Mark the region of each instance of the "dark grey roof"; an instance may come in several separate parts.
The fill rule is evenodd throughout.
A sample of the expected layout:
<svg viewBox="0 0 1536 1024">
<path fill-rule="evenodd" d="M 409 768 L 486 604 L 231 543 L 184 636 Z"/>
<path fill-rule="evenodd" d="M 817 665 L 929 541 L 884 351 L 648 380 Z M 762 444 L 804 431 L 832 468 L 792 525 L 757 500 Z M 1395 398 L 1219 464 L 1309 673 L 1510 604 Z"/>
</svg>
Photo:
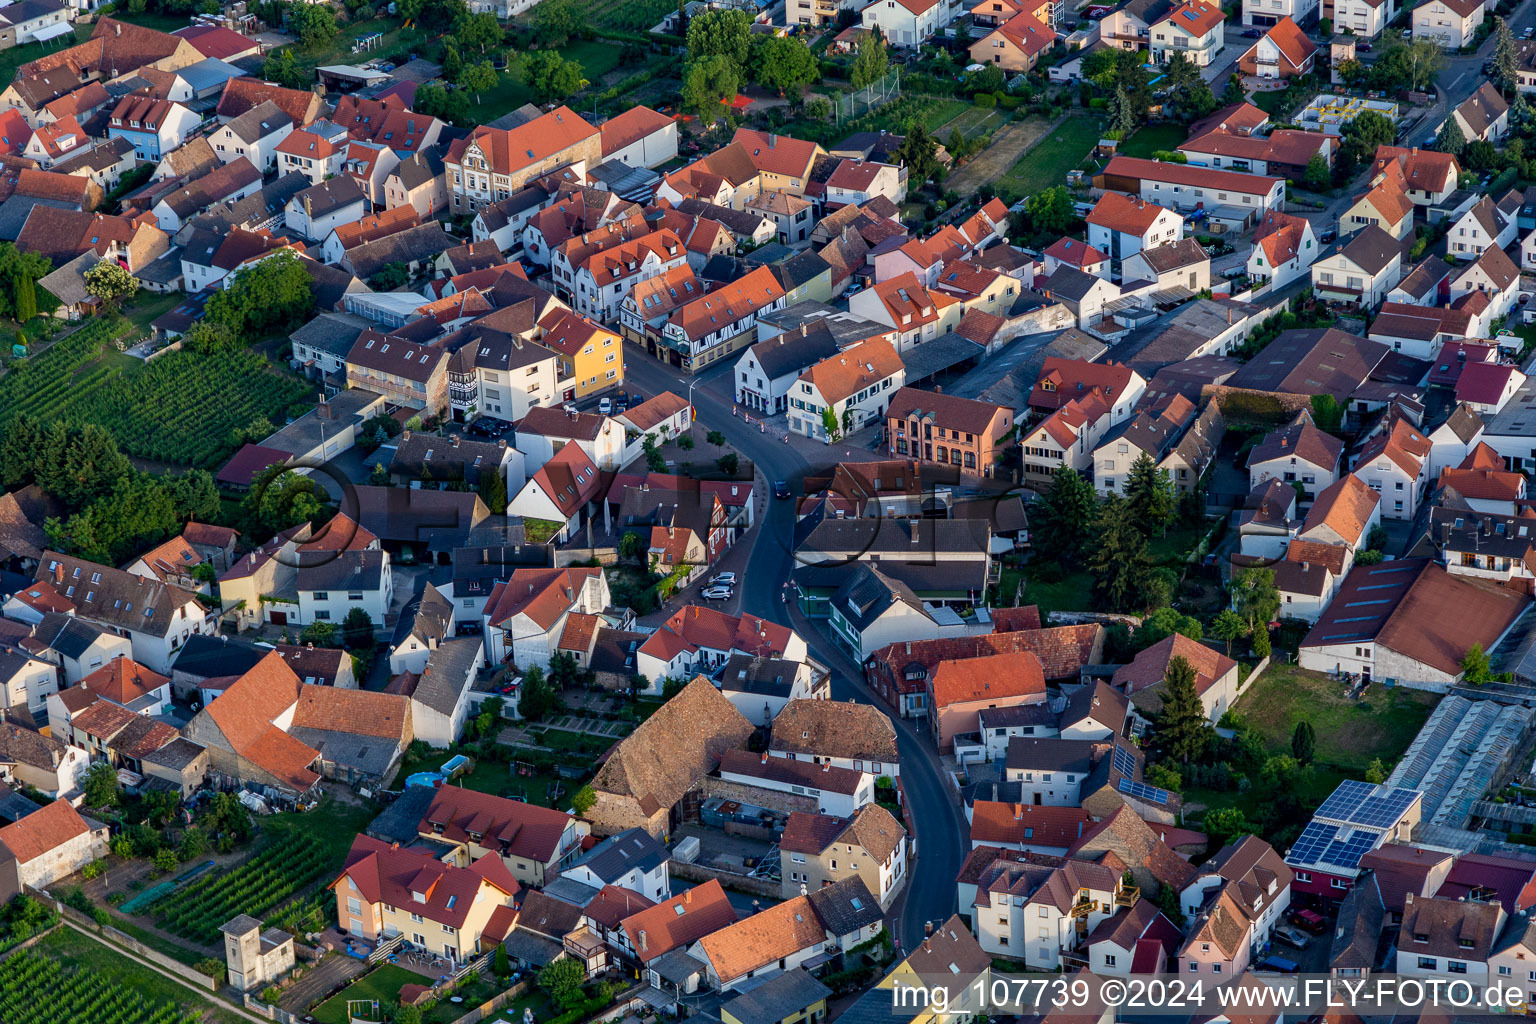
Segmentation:
<svg viewBox="0 0 1536 1024">
<path fill-rule="evenodd" d="M 649 634 L 601 627 L 597 632 L 588 667 L 597 672 L 625 675 L 634 674 L 636 670 L 635 650 L 647 639 Z"/>
<path fill-rule="evenodd" d="M 1346 243 L 1335 248 L 1334 252 L 1340 252 L 1352 262 L 1373 275 L 1380 273 L 1395 259 L 1401 259 L 1403 248 L 1401 242 L 1375 224 L 1369 224 Z"/>
<path fill-rule="evenodd" d="M 292 127 L 295 121 L 271 100 L 264 100 L 263 102 L 227 122 L 225 126 L 238 138 L 247 143 L 253 143 L 274 133 L 286 126 Z"/>
<path fill-rule="evenodd" d="M 433 257 L 457 245 L 456 241 L 444 231 L 440 224 L 434 221 L 412 227 L 385 237 L 355 247 L 347 252 L 345 259 L 359 278 L 368 279 L 391 262 L 409 263 Z"/>
<path fill-rule="evenodd" d="M 311 185 L 305 175 L 295 171 L 279 177 L 255 193 L 236 201 L 215 205 L 193 219 L 191 223 L 196 227 L 206 227 L 227 232 L 228 228 L 258 226 L 282 214 L 290 198 Z"/>
<path fill-rule="evenodd" d="M 912 1005 L 920 1001 L 916 999 L 906 1001 L 900 1006 L 893 1006 L 893 999 L 890 990 L 874 987 L 869 989 L 853 1003 L 843 1009 L 837 1018 L 838 1024 L 890 1024 L 894 1022 L 911 1021 L 919 1015 L 928 1013 L 928 1008 Z"/>
<path fill-rule="evenodd" d="M 17 2 L 0 9 L 0 19 L 13 26 L 19 26 L 25 22 L 63 11 L 65 7 L 56 0 L 19 0 Z"/>
<path fill-rule="evenodd" d="M 380 778 L 394 765 L 401 750 L 401 742 L 384 737 L 346 731 L 328 730 L 299 726 L 290 728 L 290 735 L 318 751 L 323 760 L 349 768 L 362 775 Z"/>
<path fill-rule="evenodd" d="M 399 796 L 364 829 L 367 835 L 389 842 L 410 843 L 419 837 L 419 825 L 435 795 L 435 786 L 407 785 Z"/>
<path fill-rule="evenodd" d="M 718 205 L 694 198 L 685 198 L 678 202 L 675 208 L 689 216 L 709 218 L 720 223 L 737 236 L 752 236 L 765 222 L 772 223 L 765 215 Z"/>
<path fill-rule="evenodd" d="M 1095 761 L 1094 754 L 1095 742 L 1086 740 L 1014 736 L 1009 739 L 1006 755 L 1006 767 L 1010 770 L 1015 769 L 1057 771 L 1086 775 L 1091 769 Z"/>
<path fill-rule="evenodd" d="M 1423 260 L 1399 282 L 1395 289 L 1404 291 L 1417 299 L 1422 299 L 1436 289 L 1438 285 L 1450 275 L 1452 269 L 1441 257 L 1430 255 Z"/>
<path fill-rule="evenodd" d="M 1052 335 L 1021 336 L 991 355 L 946 389 L 948 393 L 961 397 L 990 402 L 1018 411 L 1026 408 L 1028 395 L 1038 379 L 1045 360 L 1051 357 L 1092 361 L 1099 359 L 1109 348 L 1103 341 L 1075 328 Z"/>
<path fill-rule="evenodd" d="M 539 967 L 544 966 L 563 953 L 563 944 L 535 934 L 521 928 L 517 928 L 502 942 L 510 957 L 519 962 Z"/>
<path fill-rule="evenodd" d="M 753 988 L 742 992 L 724 1004 L 721 1009 L 743 1024 L 777 1024 L 787 1018 L 798 1014 L 831 995 L 831 990 L 799 966 L 791 970 L 775 975 Z"/>
<path fill-rule="evenodd" d="M 827 931 L 836 936 L 845 936 L 882 921 L 883 915 L 878 899 L 873 896 L 860 876 L 852 875 L 831 885 L 821 887 L 807 893 L 809 901 Z"/>
<path fill-rule="evenodd" d="M 403 186 L 408 190 L 416 188 L 443 174 L 445 166 L 440 155 L 431 149 L 417 152 L 397 165 L 391 172 L 389 176 L 398 178 Z"/>
<path fill-rule="evenodd" d="M 482 648 L 482 641 L 477 637 L 466 637 L 445 641 L 432 652 L 411 699 L 448 716 L 452 715 L 463 692 L 473 683 Z"/>
<path fill-rule="evenodd" d="M 839 352 L 837 340 L 824 320 L 811 323 L 802 323 L 799 327 L 757 343 L 750 349 L 769 380 L 798 373 Z"/>
<path fill-rule="evenodd" d="M 327 352 L 343 359 L 361 333 L 371 325 L 369 321 L 353 314 L 342 312 L 322 312 L 288 336 L 293 344 L 301 344 Z"/>
<path fill-rule="evenodd" d="M 684 949 L 678 948 L 667 952 L 646 964 L 648 970 L 655 972 L 661 979 L 677 986 L 684 986 L 690 978 L 702 974 L 706 969 L 706 964 L 688 954 Z"/>
<path fill-rule="evenodd" d="M 1341 904 L 1333 935 L 1329 964 L 1331 969 L 1356 969 L 1369 971 L 1375 967 L 1376 951 L 1380 940 L 1385 912 L 1379 886 L 1374 872 L 1367 872 L 1364 877 L 1357 879 Z"/>
<path fill-rule="evenodd" d="M 354 517 L 360 524 L 383 541 L 408 543 L 435 551 L 462 547 L 471 530 L 486 521 L 487 513 L 484 503 L 475 492 L 420 490 L 364 485 L 353 488 L 357 511 Z"/>
<path fill-rule="evenodd" d="M 584 909 L 601 893 L 601 889 L 562 875 L 544 886 L 542 891 L 545 895 Z"/>
<path fill-rule="evenodd" d="M 143 755 L 140 760 L 177 771 L 181 771 L 196 760 L 205 750 L 203 746 L 183 737 L 178 737 L 156 750 Z"/>
<path fill-rule="evenodd" d="M 577 860 L 572 866 L 584 866 L 608 884 L 615 883 L 631 870 L 651 871 L 670 860 L 670 854 L 663 845 L 643 829 L 633 828 L 605 839 Z"/>
<path fill-rule="evenodd" d="M 909 386 L 922 381 L 938 373 L 949 370 L 971 359 L 979 359 L 985 352 L 985 346 L 953 332 L 950 332 L 917 346 L 901 355 L 905 371 L 905 381 Z"/>
<path fill-rule="evenodd" d="M 1057 724 L 1057 715 L 1051 711 L 1047 703 L 1015 705 L 982 709 L 978 714 L 981 729 L 1002 729 L 1020 727 L 1047 726 L 1054 729 Z"/>
<path fill-rule="evenodd" d="M 241 675 L 248 671 L 270 652 L 269 648 L 226 635 L 212 636 L 194 634 L 185 641 L 173 664 L 173 672 L 185 674 L 195 679 L 204 679 L 228 675 Z"/>
<path fill-rule="evenodd" d="M 807 283 L 830 270 L 830 264 L 815 252 L 807 251 L 798 254 L 774 266 L 773 272 L 781 287 L 787 292 Z"/>
<path fill-rule="evenodd" d="M 918 610 L 922 610 L 922 602 L 906 585 L 889 578 L 866 563 L 860 562 L 851 567 L 849 574 L 834 596 L 833 601 L 841 615 L 857 630 L 861 632 L 878 619 L 893 605 L 901 601 Z"/>
<path fill-rule="evenodd" d="M 913 560 L 938 552 L 975 554 L 984 560 L 989 550 L 990 524 L 984 520 L 940 520 L 930 519 L 908 520 L 889 518 L 846 518 L 825 520 L 813 530 L 799 547 L 810 551 L 855 552 L 862 558 L 886 556 L 902 560 Z"/>
<path fill-rule="evenodd" d="M 297 571 L 297 590 L 302 591 L 377 591 L 383 587 L 386 555 L 382 550 L 363 550 L 359 551 L 319 551 L 301 554 Z"/>
<path fill-rule="evenodd" d="M 34 638 L 65 657 L 77 659 L 98 639 L 108 634 L 108 630 L 74 616 L 56 612 L 48 612 L 33 632 Z"/>
<path fill-rule="evenodd" d="M 410 637 L 414 636 L 426 644 L 435 644 L 448 637 L 453 615 L 453 606 L 437 587 L 429 583 L 425 587 L 414 615 L 410 617 L 401 616 L 392 637 L 392 645 L 397 646 Z"/>
<path fill-rule="evenodd" d="M 495 583 L 508 580 L 516 569 L 548 567 L 552 565 L 551 549 L 545 545 L 523 544 L 455 548 L 452 554 L 454 592 L 456 597 L 488 596 Z"/>
<path fill-rule="evenodd" d="M 506 441 L 478 441 L 457 435 L 445 437 L 422 431 L 407 431 L 394 444 L 394 453 L 388 468 L 392 474 L 419 479 L 428 471 L 432 479 L 442 482 L 461 478 L 471 484 L 477 484 L 483 469 L 498 470 L 508 453 Z"/>
<path fill-rule="evenodd" d="M 340 175 L 310 186 L 290 198 L 289 203 L 305 209 L 308 217 L 322 217 L 354 205 L 366 205 L 367 197 L 356 179 L 348 175 Z"/>
<path fill-rule="evenodd" d="M 55 164 L 52 169 L 56 173 L 70 174 L 80 170 L 104 170 L 133 155 L 134 150 L 132 141 L 124 137 L 118 136 L 97 143 L 85 151 L 73 153 L 66 159 Z"/>
<path fill-rule="evenodd" d="M 791 695 L 800 662 L 741 654 L 733 654 L 719 670 L 717 676 L 720 688 L 724 690 L 787 698 Z"/>
<path fill-rule="evenodd" d="M 1063 263 L 1045 282 L 1043 290 L 1047 295 L 1073 302 L 1079 301 L 1087 295 L 1092 288 L 1103 280 Z"/>
<path fill-rule="evenodd" d="M 0 240 L 15 242 L 34 207 L 39 205 L 58 209 L 77 210 L 81 207 L 76 203 L 40 198 L 18 194 L 14 194 L 0 205 Z"/>
</svg>

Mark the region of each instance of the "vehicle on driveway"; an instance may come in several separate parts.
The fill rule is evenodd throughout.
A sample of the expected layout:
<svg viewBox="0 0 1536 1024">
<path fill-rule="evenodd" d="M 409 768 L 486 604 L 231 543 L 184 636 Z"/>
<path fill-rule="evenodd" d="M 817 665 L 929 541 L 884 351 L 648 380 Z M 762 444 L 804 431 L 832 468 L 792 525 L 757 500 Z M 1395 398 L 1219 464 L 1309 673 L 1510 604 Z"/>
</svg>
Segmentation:
<svg viewBox="0 0 1536 1024">
<path fill-rule="evenodd" d="M 732 588 L 724 586 L 712 586 L 701 591 L 701 597 L 707 600 L 729 600 L 733 593 Z"/>
<path fill-rule="evenodd" d="M 1282 925 L 1274 928 L 1274 937 L 1276 941 L 1300 950 L 1306 949 L 1310 943 L 1310 937 L 1299 929 L 1291 926 Z"/>
<path fill-rule="evenodd" d="M 722 572 L 711 578 L 709 582 L 710 586 L 717 586 L 734 587 L 738 581 L 736 572 Z"/>
<path fill-rule="evenodd" d="M 1245 38 L 1259 38 L 1262 36 L 1262 32 L 1256 28 L 1251 28 L 1244 31 L 1241 35 Z"/>
<path fill-rule="evenodd" d="M 474 436 L 489 437 L 500 437 L 511 429 L 511 424 L 502 420 L 487 416 L 481 416 L 468 425 L 465 432 Z"/>
<path fill-rule="evenodd" d="M 613 403 L 612 399 L 608 397 L 603 397 L 599 403 L 598 410 L 601 415 L 608 416 L 612 414 L 613 410 Z"/>
<path fill-rule="evenodd" d="M 1322 916 L 1311 910 L 1302 909 L 1293 912 L 1290 916 L 1291 924 L 1314 934 L 1322 934 L 1328 930 L 1327 922 Z"/>
</svg>

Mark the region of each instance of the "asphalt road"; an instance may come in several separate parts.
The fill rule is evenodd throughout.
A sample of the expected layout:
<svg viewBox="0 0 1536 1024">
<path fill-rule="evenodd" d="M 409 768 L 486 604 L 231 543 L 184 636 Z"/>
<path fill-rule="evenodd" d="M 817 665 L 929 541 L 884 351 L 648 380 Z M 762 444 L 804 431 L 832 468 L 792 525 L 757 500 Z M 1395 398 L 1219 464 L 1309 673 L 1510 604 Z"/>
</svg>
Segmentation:
<svg viewBox="0 0 1536 1024">
<path fill-rule="evenodd" d="M 771 482 L 784 479 L 798 496 L 806 470 L 814 468 L 801 443 L 786 443 L 733 415 L 731 380 L 732 359 L 691 379 L 627 343 L 625 355 L 626 389 L 649 397 L 668 389 L 687 398 L 689 384 L 697 380 L 692 396 L 698 419 L 709 429 L 720 430 L 739 453 L 755 463 L 769 499 L 755 526 L 737 545 L 749 548 L 741 575 L 739 610 L 794 627 L 806 641 L 812 655 L 832 670 L 832 699 L 860 701 L 891 710 L 868 689 L 858 666 L 834 644 L 820 626 L 783 601 L 784 585 L 794 564 L 791 542 L 795 502 L 771 499 Z M 901 781 L 915 827 L 916 857 L 910 862 L 908 885 L 889 912 L 893 929 L 903 950 L 911 950 L 923 939 L 927 922 L 940 923 L 955 912 L 956 896 L 954 881 L 965 855 L 967 831 L 957 798 L 941 777 L 939 761 L 932 744 L 907 721 L 892 715 L 902 761 Z"/>
</svg>

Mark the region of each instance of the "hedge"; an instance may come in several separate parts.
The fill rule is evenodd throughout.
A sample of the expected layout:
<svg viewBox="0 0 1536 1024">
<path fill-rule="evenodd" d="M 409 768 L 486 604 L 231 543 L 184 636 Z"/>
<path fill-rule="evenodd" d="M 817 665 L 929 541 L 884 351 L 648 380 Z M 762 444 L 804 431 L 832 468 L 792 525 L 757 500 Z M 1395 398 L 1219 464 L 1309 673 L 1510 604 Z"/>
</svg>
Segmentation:
<svg viewBox="0 0 1536 1024">
<path fill-rule="evenodd" d="M 984 93 L 977 93 L 973 99 L 973 103 L 976 107 L 984 109 L 993 108 L 997 106 L 997 99 L 994 94 Z"/>
</svg>

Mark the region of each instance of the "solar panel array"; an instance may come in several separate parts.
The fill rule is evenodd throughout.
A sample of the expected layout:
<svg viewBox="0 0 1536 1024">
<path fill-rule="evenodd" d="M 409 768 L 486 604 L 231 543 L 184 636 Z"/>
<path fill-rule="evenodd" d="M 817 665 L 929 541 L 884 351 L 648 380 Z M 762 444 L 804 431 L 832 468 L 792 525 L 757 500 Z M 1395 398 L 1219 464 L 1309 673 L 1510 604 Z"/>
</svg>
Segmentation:
<svg viewBox="0 0 1536 1024">
<path fill-rule="evenodd" d="M 1134 755 L 1128 750 L 1118 744 L 1113 747 L 1112 763 L 1115 770 L 1123 775 L 1132 776 L 1136 773 L 1136 761 Z"/>
<path fill-rule="evenodd" d="M 1345 822 L 1355 825 L 1384 830 L 1393 826 L 1418 796 L 1418 791 L 1385 787 L 1378 794 L 1376 785 L 1354 780 L 1345 780 L 1316 811 L 1316 818 Z"/>
<path fill-rule="evenodd" d="M 1314 864 L 1320 861 L 1331 843 L 1335 841 L 1338 831 L 1336 826 L 1314 821 L 1308 824 L 1291 848 L 1287 858 L 1289 862 L 1301 864 Z"/>
<path fill-rule="evenodd" d="M 1126 778 L 1122 778 L 1118 784 L 1119 791 L 1131 796 L 1161 805 L 1166 805 L 1169 797 L 1168 791 Z"/>
</svg>

